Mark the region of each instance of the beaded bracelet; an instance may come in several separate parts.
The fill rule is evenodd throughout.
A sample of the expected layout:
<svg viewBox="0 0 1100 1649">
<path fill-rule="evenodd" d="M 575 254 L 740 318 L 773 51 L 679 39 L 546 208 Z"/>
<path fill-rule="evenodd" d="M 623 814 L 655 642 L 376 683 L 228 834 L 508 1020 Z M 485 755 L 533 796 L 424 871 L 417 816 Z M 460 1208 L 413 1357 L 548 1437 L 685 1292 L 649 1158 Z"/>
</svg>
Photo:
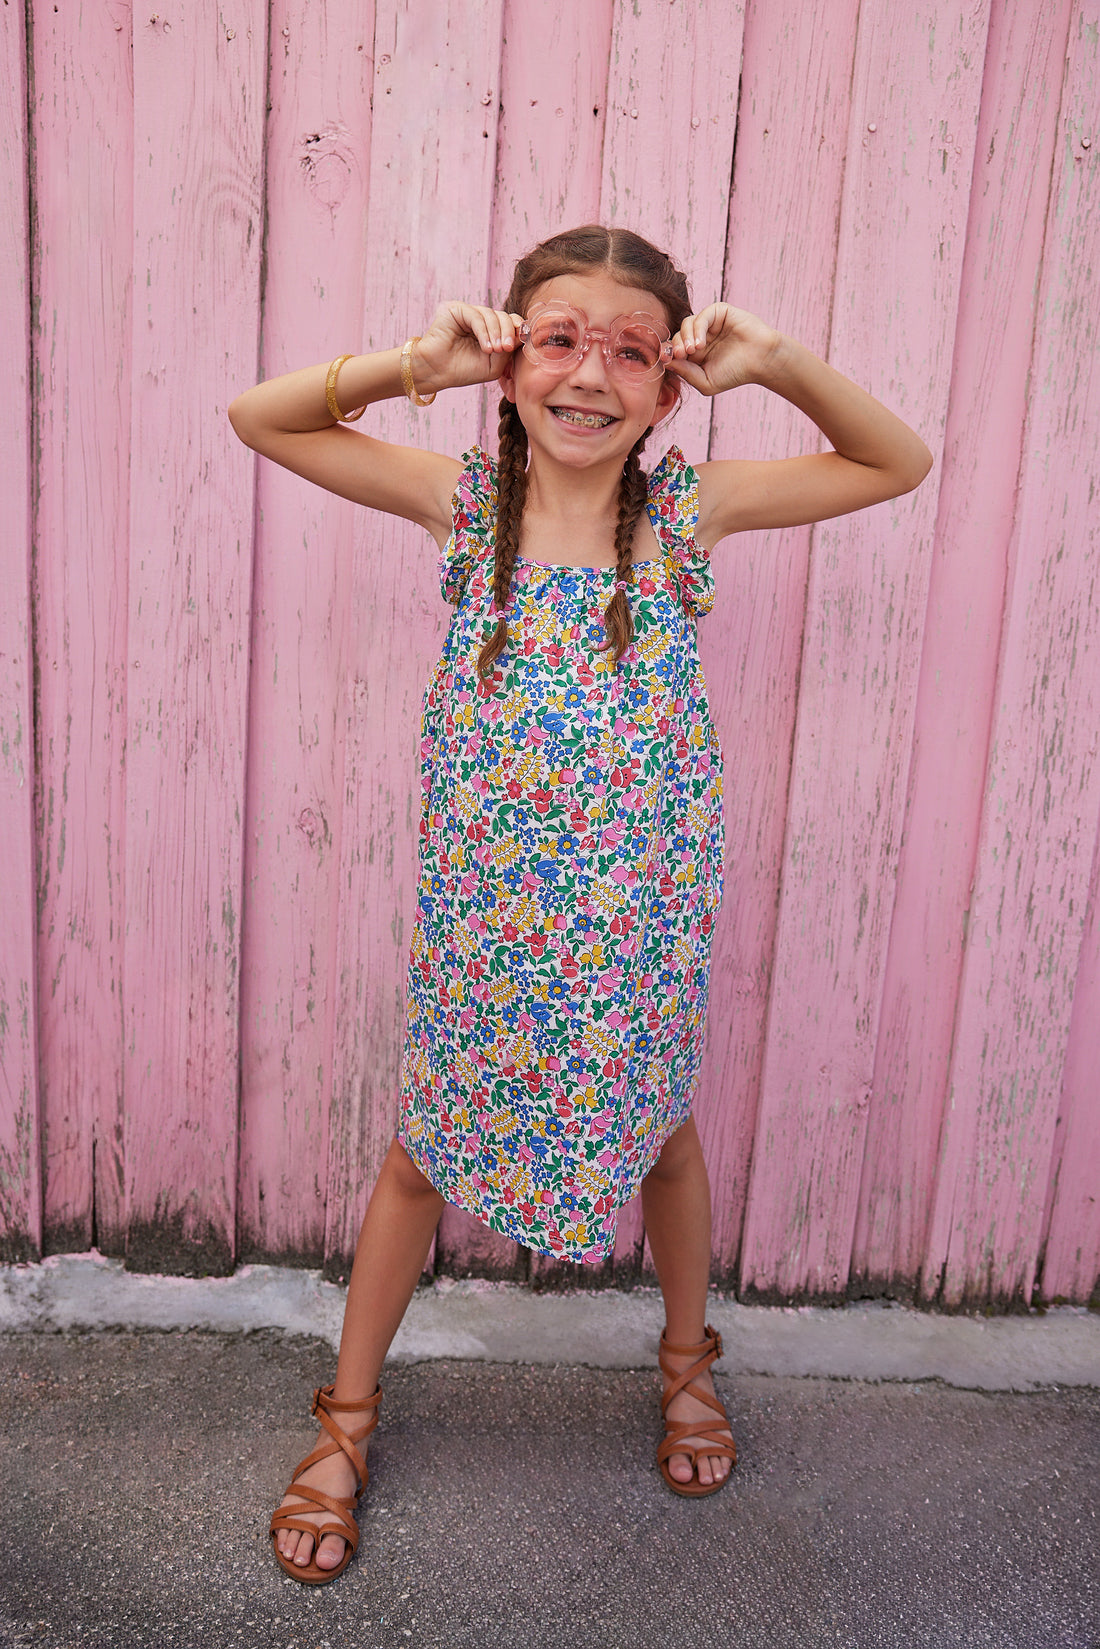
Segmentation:
<svg viewBox="0 0 1100 1649">
<path fill-rule="evenodd" d="M 336 385 L 339 372 L 348 359 L 352 358 L 351 354 L 346 354 L 335 359 L 329 366 L 326 382 L 326 404 L 331 416 L 338 422 L 348 423 L 353 422 L 360 418 L 366 410 L 366 404 L 356 410 L 346 414 L 342 413 L 336 399 Z"/>
<path fill-rule="evenodd" d="M 430 406 L 436 397 L 436 392 L 432 392 L 424 398 L 417 392 L 412 375 L 412 351 L 415 345 L 421 341 L 420 335 L 407 340 L 402 349 L 400 359 L 400 369 L 402 384 L 407 397 L 415 406 L 422 407 Z"/>
</svg>

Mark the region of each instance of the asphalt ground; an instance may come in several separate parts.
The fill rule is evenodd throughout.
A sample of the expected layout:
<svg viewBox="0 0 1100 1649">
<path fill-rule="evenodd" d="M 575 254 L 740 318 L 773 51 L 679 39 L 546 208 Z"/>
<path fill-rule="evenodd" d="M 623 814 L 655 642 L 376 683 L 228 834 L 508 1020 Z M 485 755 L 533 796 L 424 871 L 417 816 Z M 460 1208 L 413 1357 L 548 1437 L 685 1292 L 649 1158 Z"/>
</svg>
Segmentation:
<svg viewBox="0 0 1100 1649">
<path fill-rule="evenodd" d="M 0 1334 L 0 1643 L 7 1649 L 236 1649 L 367 1649 L 414 1644 L 420 1649 L 561 1649 L 1022 1649 L 1100 1649 L 1098 1542 L 1100 1391 L 1086 1387 L 992 1394 L 938 1384 L 718 1374 L 741 1453 L 730 1487 L 706 1501 L 680 1500 L 666 1489 L 653 1464 L 659 1425 L 656 1370 L 434 1361 L 398 1363 L 385 1372 L 382 1423 L 372 1444 L 359 1556 L 333 1585 L 308 1589 L 286 1578 L 271 1557 L 266 1524 L 295 1463 L 312 1445 L 309 1393 L 332 1376 L 333 1354 L 325 1343 L 270 1334 L 139 1331 Z"/>
</svg>

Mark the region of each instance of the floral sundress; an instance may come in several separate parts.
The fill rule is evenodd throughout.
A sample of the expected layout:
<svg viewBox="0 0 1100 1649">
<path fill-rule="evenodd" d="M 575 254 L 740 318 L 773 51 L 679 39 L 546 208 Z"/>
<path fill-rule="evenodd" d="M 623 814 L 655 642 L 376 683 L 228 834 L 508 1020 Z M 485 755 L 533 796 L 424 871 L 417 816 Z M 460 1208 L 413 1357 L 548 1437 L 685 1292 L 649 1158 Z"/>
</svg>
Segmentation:
<svg viewBox="0 0 1100 1649">
<path fill-rule="evenodd" d="M 616 667 L 612 652 L 599 652 L 615 569 L 549 566 L 517 557 L 508 612 L 509 640 L 490 685 L 478 682 L 475 660 L 496 625 L 491 609 L 496 501 L 496 464 L 477 448 L 464 455 L 439 581 L 455 613 L 424 697 L 418 903 L 410 956 L 398 1139 L 441 1194 L 504 1236 L 539 1252 L 575 1261 L 600 1262 L 613 1250 L 617 1214 L 692 1108 L 705 1034 L 712 932 L 723 886 L 722 752 L 711 720 L 696 642 L 696 620 L 714 604 L 709 556 L 697 543 L 698 477 L 674 447 L 649 476 L 647 507 L 660 553 L 629 571 L 634 640 Z"/>
</svg>

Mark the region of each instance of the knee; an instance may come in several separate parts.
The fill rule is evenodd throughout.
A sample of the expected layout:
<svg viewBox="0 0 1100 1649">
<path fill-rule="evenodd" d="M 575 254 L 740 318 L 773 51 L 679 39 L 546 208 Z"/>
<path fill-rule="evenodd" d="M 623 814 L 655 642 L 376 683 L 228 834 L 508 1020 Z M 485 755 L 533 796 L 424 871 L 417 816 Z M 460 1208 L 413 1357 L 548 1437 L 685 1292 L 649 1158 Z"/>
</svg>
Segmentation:
<svg viewBox="0 0 1100 1649">
<path fill-rule="evenodd" d="M 657 1160 L 646 1179 L 663 1181 L 675 1179 L 703 1168 L 705 1173 L 701 1145 L 693 1119 L 689 1117 L 687 1121 L 667 1139 Z"/>
<path fill-rule="evenodd" d="M 392 1177 L 395 1187 L 403 1196 L 411 1198 L 423 1197 L 444 1200 L 431 1182 L 417 1166 L 399 1141 L 395 1137 L 386 1159 L 385 1168 Z"/>
</svg>

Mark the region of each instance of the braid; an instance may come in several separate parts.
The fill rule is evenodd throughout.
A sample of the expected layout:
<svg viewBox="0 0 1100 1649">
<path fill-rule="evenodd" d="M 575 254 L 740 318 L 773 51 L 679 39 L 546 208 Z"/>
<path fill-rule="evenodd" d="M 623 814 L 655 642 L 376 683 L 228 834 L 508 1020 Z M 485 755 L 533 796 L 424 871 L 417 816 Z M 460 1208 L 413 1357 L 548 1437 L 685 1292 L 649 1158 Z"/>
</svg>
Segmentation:
<svg viewBox="0 0 1100 1649">
<path fill-rule="evenodd" d="M 506 612 L 510 597 L 513 569 L 519 546 L 520 530 L 527 489 L 526 465 L 528 449 L 527 435 L 514 403 L 502 397 L 499 408 L 498 443 L 498 497 L 493 580 L 494 606 L 500 615 L 494 633 L 482 648 L 477 660 L 477 672 L 482 683 L 491 676 L 493 665 L 507 643 L 509 634 Z"/>
<path fill-rule="evenodd" d="M 624 466 L 621 481 L 615 539 L 616 557 L 616 583 L 624 582 L 631 563 L 635 528 L 645 504 L 647 493 L 647 479 L 641 468 L 638 457 L 650 432 L 646 430 L 633 447 Z M 603 617 L 608 639 L 604 649 L 613 648 L 616 664 L 633 640 L 634 628 L 627 591 L 616 589 Z"/>
</svg>

